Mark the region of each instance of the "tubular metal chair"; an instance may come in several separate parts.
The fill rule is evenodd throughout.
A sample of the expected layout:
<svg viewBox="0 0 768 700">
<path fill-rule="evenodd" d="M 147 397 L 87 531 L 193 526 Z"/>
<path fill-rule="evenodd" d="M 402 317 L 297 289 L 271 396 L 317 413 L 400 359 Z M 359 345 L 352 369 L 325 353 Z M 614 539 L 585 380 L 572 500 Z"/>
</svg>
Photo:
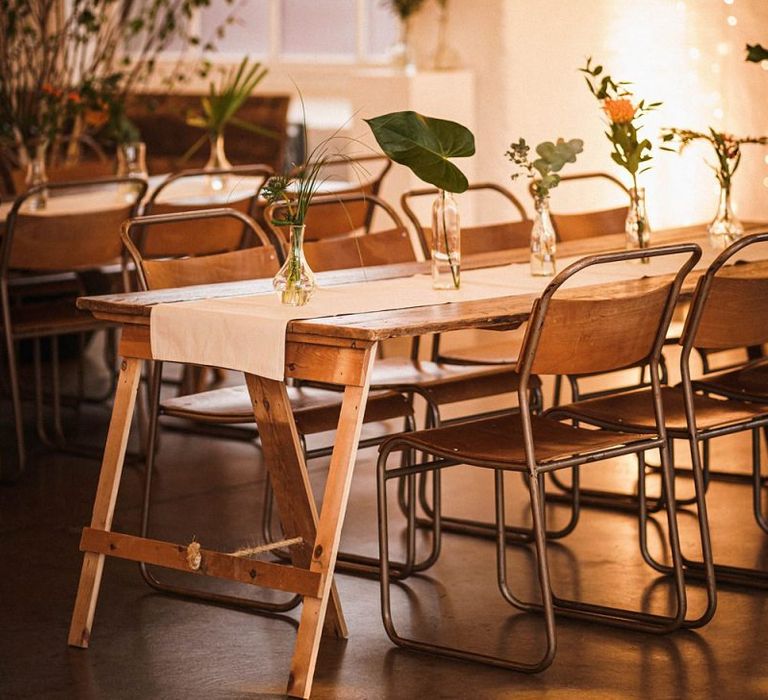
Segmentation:
<svg viewBox="0 0 768 700">
<path fill-rule="evenodd" d="M 657 370 L 665 333 L 684 277 L 702 254 L 697 245 L 687 244 L 601 255 L 582 259 L 559 273 L 534 306 L 520 357 L 519 413 L 416 432 L 391 438 L 381 445 L 377 473 L 380 534 L 382 616 L 388 636 L 399 646 L 452 658 L 476 661 L 519 671 L 540 672 L 552 662 L 555 652 L 555 614 L 648 632 L 665 633 L 682 627 L 686 612 L 686 594 L 674 499 L 665 500 L 671 557 L 675 606 L 673 614 L 663 615 L 562 599 L 553 595 L 547 556 L 544 507 L 544 474 L 633 453 L 641 457 L 648 449 L 660 450 L 664 482 L 668 493 L 672 493 L 673 484 L 658 371 L 652 373 L 654 424 L 640 434 L 617 430 L 581 428 L 533 414 L 527 385 L 533 373 L 550 374 L 565 372 L 576 375 L 621 368 L 644 360 Z M 438 471 L 460 464 L 494 470 L 496 482 L 495 504 L 499 587 L 505 600 L 522 611 L 544 613 L 547 645 L 538 661 L 530 663 L 404 637 L 397 632 L 392 616 L 388 562 L 389 541 L 386 485 L 391 479 L 431 471 Z M 504 471 L 517 471 L 527 476 L 541 604 L 521 600 L 510 589 L 507 582 L 504 492 Z M 624 294 L 607 297 L 577 290 L 560 293 L 561 285 L 586 268 L 612 262 L 631 260 L 644 256 L 686 255 L 673 281 L 643 280 L 632 284 Z M 411 449 L 427 454 L 432 461 L 396 468 L 386 467 L 391 452 Z M 644 500 L 640 502 L 641 520 Z"/>
<path fill-rule="evenodd" d="M 15 200 L 8 216 L 4 233 L 0 242 L 0 306 L 3 314 L 0 320 L 16 441 L 18 473 L 22 472 L 27 461 L 22 414 L 22 395 L 17 358 L 17 343 L 31 338 L 34 350 L 36 421 L 38 435 L 45 444 L 62 450 L 66 445 L 61 420 L 61 401 L 59 379 L 58 340 L 64 334 L 80 334 L 112 327 L 109 323 L 97 320 L 76 310 L 75 295 L 53 301 L 43 293 L 35 300 L 34 283 L 24 294 L 23 303 L 11 303 L 12 288 L 27 279 L 35 280 L 35 276 L 66 272 L 83 273 L 121 262 L 121 247 L 118 233 L 121 222 L 135 213 L 148 184 L 140 179 L 112 178 L 99 180 L 51 183 L 32 188 Z M 48 436 L 43 415 L 43 392 L 40 342 L 44 337 L 51 340 L 53 439 Z M 25 205 L 43 190 L 48 190 L 49 200 L 46 210 L 30 211 Z"/>
<path fill-rule="evenodd" d="M 662 389 L 669 440 L 688 440 L 690 445 L 697 504 L 701 524 L 706 520 L 702 515 L 706 508 L 704 496 L 708 483 L 708 464 L 701 465 L 698 446 L 718 437 L 751 430 L 753 466 L 753 510 L 756 521 L 762 530 L 768 534 L 768 522 L 761 503 L 765 480 L 761 474 L 760 427 L 768 425 L 768 409 L 765 395 L 760 398 L 759 378 L 764 371 L 760 364 L 712 378 L 690 381 L 690 357 L 693 350 L 723 350 L 763 344 L 768 340 L 768 268 L 765 264 L 749 266 L 725 265 L 748 246 L 768 242 L 768 232 L 742 238 L 719 255 L 699 281 L 682 337 L 681 385 Z M 553 409 L 550 414 L 604 427 L 614 427 L 618 424 L 615 417 L 622 414 L 621 428 L 628 431 L 645 431 L 651 420 L 651 398 L 648 389 L 625 394 L 576 403 L 566 407 Z M 716 563 L 715 570 L 718 581 L 768 588 L 768 571 Z M 706 533 L 702 531 L 705 563 L 684 559 L 687 572 L 692 576 L 709 577 L 707 560 L 710 547 Z M 660 572 L 667 569 L 646 556 Z M 757 376 L 758 384 L 750 384 Z"/>
<path fill-rule="evenodd" d="M 201 211 L 226 207 L 253 217 L 258 207 L 258 197 L 264 182 L 275 173 L 268 165 L 251 165 L 233 166 L 226 169 L 187 169 L 169 176 L 153 190 L 142 208 L 142 215 L 178 213 L 188 211 Z M 245 226 L 235 219 L 231 218 L 219 221 L 220 229 L 215 237 L 211 237 L 206 223 L 192 219 L 182 227 L 169 224 L 164 231 L 153 231 L 152 241 L 139 239 L 138 244 L 143 253 L 152 257 L 169 256 L 200 255 L 234 249 L 246 244 L 258 246 L 264 237 L 260 235 L 250 242 L 243 239 L 253 229 L 251 224 Z M 201 188 L 200 183 L 215 177 L 224 178 L 221 190 L 205 192 L 206 187 Z M 237 182 L 245 178 L 249 186 L 237 189 Z M 263 234 L 260 226 L 256 225 L 256 230 Z"/>
<path fill-rule="evenodd" d="M 250 218 L 235 210 L 215 209 L 203 211 L 141 217 L 125 222 L 121 238 L 136 266 L 142 289 L 158 289 L 262 278 L 273 275 L 279 267 L 276 253 L 267 239 Z M 151 401 L 141 533 L 145 538 L 149 532 L 152 478 L 155 458 L 159 415 L 210 426 L 216 430 L 226 425 L 232 428 L 224 435 L 232 437 L 238 431 L 239 437 L 251 440 L 257 437 L 251 401 L 245 385 L 223 388 L 161 400 L 160 393 L 163 362 L 155 362 L 150 389 Z M 156 231 L 161 235 L 171 226 L 185 227 L 190 221 L 198 228 L 202 222 L 207 224 L 209 238 L 213 241 L 221 229 L 228 238 L 227 227 L 218 227 L 219 222 L 233 220 L 239 225 L 247 227 L 254 238 L 262 242 L 259 246 L 205 255 L 153 259 L 140 251 L 139 240 L 150 242 Z M 305 436 L 336 429 L 342 397 L 338 392 L 309 387 L 289 387 L 288 392 L 300 438 L 304 441 Z M 141 564 L 141 571 L 147 583 L 158 590 L 220 602 L 248 606 L 258 610 L 275 612 L 288 610 L 298 604 L 300 597 L 278 604 L 178 587 L 160 581 L 145 564 Z M 404 395 L 393 392 L 372 392 L 369 397 L 364 420 L 368 423 L 404 418 L 408 429 L 412 429 L 412 408 Z M 330 454 L 330 446 L 305 451 L 307 459 Z M 368 438 L 360 442 L 361 447 L 379 443 L 381 438 Z M 306 553 L 291 551 L 294 561 Z"/>
</svg>

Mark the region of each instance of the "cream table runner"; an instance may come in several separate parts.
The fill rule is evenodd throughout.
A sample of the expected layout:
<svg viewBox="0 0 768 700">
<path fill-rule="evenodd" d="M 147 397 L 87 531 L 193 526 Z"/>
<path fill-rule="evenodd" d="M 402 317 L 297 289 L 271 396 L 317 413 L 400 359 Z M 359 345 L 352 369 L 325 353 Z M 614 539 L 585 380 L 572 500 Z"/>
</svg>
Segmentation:
<svg viewBox="0 0 768 700">
<path fill-rule="evenodd" d="M 517 295 L 540 294 L 552 279 L 545 277 L 531 277 L 527 263 L 461 272 L 461 290 L 433 291 L 431 278 L 426 275 L 318 288 L 309 303 L 301 308 L 282 305 L 276 293 L 162 304 L 152 307 L 150 323 L 152 352 L 155 359 L 208 365 L 243 371 L 272 379 L 283 379 L 284 373 L 286 327 L 290 321 L 405 308 Z M 569 281 L 568 287 L 578 287 L 673 273 L 680 267 L 682 257 L 652 258 L 648 264 L 629 262 L 589 268 Z M 698 267 L 706 266 L 716 255 L 709 250 Z M 559 260 L 559 268 L 563 269 L 577 258 Z"/>
</svg>

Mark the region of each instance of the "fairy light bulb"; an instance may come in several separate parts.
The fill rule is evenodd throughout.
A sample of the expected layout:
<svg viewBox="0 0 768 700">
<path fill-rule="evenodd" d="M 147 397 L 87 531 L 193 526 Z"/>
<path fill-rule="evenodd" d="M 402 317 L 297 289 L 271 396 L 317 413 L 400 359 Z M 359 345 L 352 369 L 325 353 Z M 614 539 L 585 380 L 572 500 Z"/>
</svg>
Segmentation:
<svg viewBox="0 0 768 700">
<path fill-rule="evenodd" d="M 738 23 L 738 19 L 733 15 L 729 15 L 726 20 L 728 25 L 732 27 L 736 26 Z"/>
</svg>

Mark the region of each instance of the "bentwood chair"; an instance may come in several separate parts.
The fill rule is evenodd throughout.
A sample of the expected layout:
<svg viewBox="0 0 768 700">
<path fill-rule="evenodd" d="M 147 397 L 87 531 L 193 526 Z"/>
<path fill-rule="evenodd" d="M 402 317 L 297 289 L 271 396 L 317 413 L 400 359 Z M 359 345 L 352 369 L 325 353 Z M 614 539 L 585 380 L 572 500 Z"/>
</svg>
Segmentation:
<svg viewBox="0 0 768 700">
<path fill-rule="evenodd" d="M 17 462 L 19 472 L 25 468 L 26 454 L 17 350 L 20 341 L 32 339 L 34 362 L 34 393 L 36 409 L 36 425 L 39 436 L 48 445 L 62 448 L 65 444 L 61 420 L 61 401 L 59 381 L 59 337 L 69 334 L 82 334 L 111 327 L 111 324 L 91 318 L 75 309 L 75 295 L 87 292 L 82 286 L 82 274 L 121 262 L 120 223 L 134 214 L 147 188 L 146 182 L 139 179 L 112 178 L 99 180 L 52 183 L 32 188 L 15 200 L 6 221 L 5 231 L 0 242 L 0 289 L 1 323 L 7 376 L 16 438 Z M 73 278 L 80 286 L 76 294 L 68 294 L 63 298 L 49 298 L 50 286 L 45 284 L 37 294 L 33 283 L 23 290 L 21 302 L 12 298 L 12 290 L 41 275 L 50 276 L 58 273 L 77 273 Z M 48 437 L 43 414 L 44 390 L 41 365 L 41 342 L 43 338 L 50 338 L 51 350 L 53 440 Z M 31 211 L 28 204 L 44 189 L 48 192 L 47 209 Z"/>
<path fill-rule="evenodd" d="M 232 209 L 211 209 L 203 211 L 136 217 L 122 226 L 122 240 L 136 266 L 142 289 L 150 290 L 272 277 L 279 267 L 277 255 L 266 237 L 249 217 Z M 148 535 L 150 525 L 151 491 L 160 416 L 210 427 L 213 434 L 251 440 L 258 436 L 251 401 L 245 385 L 232 386 L 161 400 L 160 392 L 163 363 L 155 361 L 150 392 L 151 400 L 144 496 L 141 531 L 143 537 Z M 141 251 L 140 242 L 152 244 L 150 249 L 163 248 L 162 243 L 153 244 L 155 233 L 161 236 L 173 225 L 183 229 L 191 222 L 196 228 L 205 222 L 211 242 L 222 232 L 222 247 L 229 237 L 227 225 L 233 220 L 241 227 L 247 227 L 252 238 L 261 245 L 215 253 L 156 258 Z M 310 387 L 287 387 L 297 429 L 308 459 L 330 454 L 331 446 L 306 450 L 305 436 L 336 430 L 342 398 L 338 392 Z M 294 607 L 299 599 L 277 604 L 215 593 L 206 593 L 169 584 L 159 580 L 147 566 L 141 564 L 142 575 L 151 586 L 163 591 L 274 612 Z M 372 392 L 367 403 L 364 422 L 369 424 L 395 419 L 405 419 L 406 429 L 412 429 L 412 408 L 404 396 L 394 392 Z M 381 438 L 371 437 L 360 441 L 361 447 L 377 444 Z M 225 427 L 231 428 L 227 433 L 214 431 Z"/>
<path fill-rule="evenodd" d="M 641 433 L 578 427 L 533 413 L 529 398 L 529 381 L 533 373 L 550 374 L 565 372 L 576 375 L 621 368 L 644 360 L 657 370 L 665 333 L 684 277 L 702 254 L 697 245 L 688 244 L 592 256 L 576 262 L 556 276 L 533 307 L 519 361 L 519 412 L 421 431 L 392 438 L 381 445 L 377 471 L 380 536 L 382 617 L 388 636 L 398 646 L 452 658 L 475 661 L 524 672 L 539 672 L 552 663 L 556 648 L 555 615 L 560 615 L 648 632 L 667 633 L 683 626 L 687 604 L 674 498 L 665 501 L 672 568 L 673 613 L 659 614 L 563 599 L 553 594 L 546 544 L 544 474 L 630 454 L 643 455 L 646 450 L 657 449 L 661 452 L 663 479 L 669 493 L 673 484 L 658 371 L 652 374 L 654 423 Z M 494 471 L 498 585 L 505 600 L 519 610 L 544 614 L 547 646 L 537 661 L 528 662 L 406 637 L 397 632 L 392 615 L 388 562 L 389 540 L 387 485 L 391 479 L 431 471 L 437 472 L 461 464 Z M 525 601 L 512 592 L 507 581 L 504 484 L 506 470 L 526 474 L 541 603 Z M 685 256 L 673 280 L 642 280 L 629 285 L 625 293 L 604 297 L 594 292 L 561 289 L 566 282 L 590 267 L 635 259 L 644 256 Z M 387 467 L 391 453 L 403 450 L 416 450 L 427 455 L 428 461 L 403 467 Z"/>
<path fill-rule="evenodd" d="M 768 424 L 768 402 L 764 394 L 761 399 L 760 378 L 764 371 L 759 364 L 711 378 L 691 381 L 690 357 L 693 350 L 719 351 L 761 344 L 768 341 L 768 266 L 764 263 L 752 265 L 728 265 L 745 247 L 768 242 L 768 232 L 742 238 L 719 255 L 699 281 L 682 336 L 681 383 L 678 387 L 663 387 L 662 394 L 669 440 L 687 440 L 690 444 L 693 477 L 696 490 L 696 503 L 702 528 L 706 519 L 704 494 L 708 484 L 707 464 L 701 465 L 698 446 L 718 437 L 750 431 L 752 440 L 752 504 L 755 519 L 762 530 L 768 534 L 768 523 L 762 504 L 766 481 L 761 473 L 760 427 Z M 621 428 L 630 432 L 647 430 L 652 418 L 650 390 L 640 390 L 624 394 L 581 402 L 552 410 L 555 416 L 615 429 L 618 424 L 616 416 L 622 416 Z M 768 571 L 716 563 L 715 570 L 718 581 L 762 587 L 768 586 Z M 705 563 L 684 559 L 686 569 L 694 576 L 707 576 L 708 539 L 702 530 Z M 666 568 L 654 563 L 661 572 Z"/>
</svg>

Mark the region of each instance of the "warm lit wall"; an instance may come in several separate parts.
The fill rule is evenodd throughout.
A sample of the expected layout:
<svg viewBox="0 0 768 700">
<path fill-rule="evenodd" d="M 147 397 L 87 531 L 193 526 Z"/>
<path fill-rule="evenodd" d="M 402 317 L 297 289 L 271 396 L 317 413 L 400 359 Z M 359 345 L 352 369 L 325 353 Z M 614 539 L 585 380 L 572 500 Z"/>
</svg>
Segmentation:
<svg viewBox="0 0 768 700">
<path fill-rule="evenodd" d="M 502 154 L 510 141 L 522 135 L 534 143 L 559 136 L 584 138 L 585 151 L 571 171 L 604 170 L 624 175 L 611 161 L 598 107 L 576 70 L 590 54 L 605 65 L 615 78 L 634 81 L 637 94 L 652 101 L 663 100 L 664 106 L 646 119 L 646 134 L 654 139 L 663 125 L 703 129 L 710 125 L 739 135 L 768 135 L 768 70 L 743 62 L 746 42 L 768 44 L 768 1 L 760 0 L 630 0 L 451 0 L 450 38 L 476 76 L 478 147 L 476 171 L 500 182 L 507 181 L 510 169 Z M 655 150 L 652 170 L 644 175 L 652 224 L 659 227 L 696 222 L 712 217 L 717 184 L 703 160 L 706 150 L 697 146 L 680 156 Z M 768 167 L 765 148 L 747 146 L 735 184 L 736 203 L 740 217 L 768 219 Z M 421 47 L 433 44 L 434 10 L 428 4 L 417 25 Z M 564 188 L 553 196 L 553 203 L 566 207 L 574 205 Z M 513 188 L 527 199 L 524 184 L 516 183 Z M 736 17 L 735 27 L 728 23 L 728 16 Z"/>
</svg>

